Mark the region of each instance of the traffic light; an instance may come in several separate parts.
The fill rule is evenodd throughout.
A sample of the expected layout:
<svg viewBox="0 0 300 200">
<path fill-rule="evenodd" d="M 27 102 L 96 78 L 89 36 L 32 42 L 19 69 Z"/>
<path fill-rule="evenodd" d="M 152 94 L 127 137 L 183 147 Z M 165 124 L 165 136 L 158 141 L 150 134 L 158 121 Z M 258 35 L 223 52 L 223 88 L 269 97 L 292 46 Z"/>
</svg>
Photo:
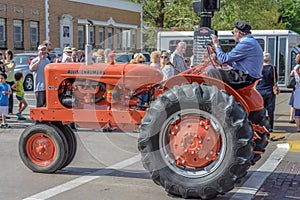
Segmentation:
<svg viewBox="0 0 300 200">
<path fill-rule="evenodd" d="M 194 12 L 199 13 L 204 12 L 208 12 L 219 11 L 220 9 L 220 0 L 197 0 L 193 1 L 193 4 Z"/>
<path fill-rule="evenodd" d="M 220 10 L 220 0 L 201 0 L 202 2 L 202 10 L 207 12 L 211 12 Z"/>
</svg>

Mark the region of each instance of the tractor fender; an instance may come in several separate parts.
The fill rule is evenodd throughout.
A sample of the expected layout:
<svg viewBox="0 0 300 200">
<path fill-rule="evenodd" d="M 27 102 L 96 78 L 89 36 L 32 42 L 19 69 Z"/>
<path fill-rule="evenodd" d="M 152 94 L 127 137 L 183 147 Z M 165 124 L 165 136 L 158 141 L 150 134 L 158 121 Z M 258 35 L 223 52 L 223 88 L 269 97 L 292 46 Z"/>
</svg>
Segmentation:
<svg viewBox="0 0 300 200">
<path fill-rule="evenodd" d="M 181 74 L 174 76 L 165 81 L 163 85 L 163 91 L 169 90 L 170 89 L 177 85 L 180 85 L 188 83 L 191 84 L 194 82 L 196 82 L 199 84 L 213 85 L 217 87 L 219 90 L 223 90 L 234 97 L 236 101 L 240 103 L 247 114 L 248 116 L 251 110 L 253 109 L 250 108 L 255 108 L 259 106 L 263 105 L 263 100 L 261 103 L 259 100 L 254 102 L 252 98 L 254 97 L 250 97 L 246 99 L 249 101 L 247 101 L 240 95 L 239 91 L 235 90 L 227 84 L 220 80 L 212 77 L 206 76 L 202 76 L 190 74 Z M 255 94 L 255 91 L 259 94 L 256 90 L 252 93 Z M 252 85 L 245 87 L 246 88 L 250 87 Z M 251 107 L 248 106 L 251 105 Z M 254 105 L 251 104 L 256 104 Z"/>
</svg>

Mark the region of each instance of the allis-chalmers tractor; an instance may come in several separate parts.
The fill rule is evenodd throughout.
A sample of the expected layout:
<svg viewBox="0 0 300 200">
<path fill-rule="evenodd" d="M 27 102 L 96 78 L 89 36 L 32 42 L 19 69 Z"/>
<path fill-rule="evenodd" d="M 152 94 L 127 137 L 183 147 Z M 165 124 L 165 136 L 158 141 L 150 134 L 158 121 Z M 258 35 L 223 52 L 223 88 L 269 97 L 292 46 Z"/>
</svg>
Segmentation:
<svg viewBox="0 0 300 200">
<path fill-rule="evenodd" d="M 209 199 L 225 193 L 232 189 L 241 178 L 245 176 L 251 164 L 255 164 L 267 146 L 269 134 L 265 127 L 267 122 L 264 111 L 262 98 L 255 88 L 256 82 L 249 86 L 236 90 L 220 80 L 206 75 L 206 68 L 216 64 L 214 60 L 208 60 L 165 81 L 160 71 L 143 64 L 96 64 L 87 65 L 83 63 L 53 63 L 45 66 L 46 88 L 46 107 L 34 108 L 30 110 L 30 120 L 36 120 L 35 124 L 24 130 L 19 141 L 19 148 L 20 156 L 26 166 L 34 172 L 47 173 L 53 173 L 69 165 L 75 156 L 77 144 L 75 135 L 68 124 L 75 123 L 78 127 L 126 130 L 138 130 L 140 134 L 138 140 L 138 148 L 141 153 L 143 166 L 149 171 L 154 182 L 164 187 L 168 193 L 185 198 L 194 198 Z M 139 95 L 147 91 L 149 95 L 149 104 L 139 106 Z"/>
</svg>

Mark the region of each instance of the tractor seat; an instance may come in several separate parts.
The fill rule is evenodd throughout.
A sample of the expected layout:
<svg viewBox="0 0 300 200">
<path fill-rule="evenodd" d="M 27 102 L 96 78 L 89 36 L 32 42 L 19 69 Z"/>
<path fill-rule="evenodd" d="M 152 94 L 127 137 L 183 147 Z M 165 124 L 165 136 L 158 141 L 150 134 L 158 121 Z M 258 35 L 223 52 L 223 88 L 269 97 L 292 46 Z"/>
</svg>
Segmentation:
<svg viewBox="0 0 300 200">
<path fill-rule="evenodd" d="M 244 90 L 249 90 L 256 87 L 256 86 L 259 82 L 261 79 L 258 79 L 251 84 L 244 87 L 238 88 L 240 89 L 236 89 L 236 91 L 239 91 L 237 92 Z"/>
</svg>

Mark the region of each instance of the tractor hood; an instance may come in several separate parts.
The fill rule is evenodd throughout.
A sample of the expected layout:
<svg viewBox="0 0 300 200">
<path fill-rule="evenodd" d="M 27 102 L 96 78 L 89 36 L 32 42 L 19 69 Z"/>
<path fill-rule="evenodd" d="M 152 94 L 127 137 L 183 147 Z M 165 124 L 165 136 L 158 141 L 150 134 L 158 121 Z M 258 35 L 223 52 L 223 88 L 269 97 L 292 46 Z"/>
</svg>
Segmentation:
<svg viewBox="0 0 300 200">
<path fill-rule="evenodd" d="M 162 82 L 163 76 L 160 71 L 153 67 L 143 64 L 93 64 L 88 66 L 83 63 L 53 63 L 46 66 L 45 70 L 45 74 L 46 82 L 49 80 L 58 80 L 64 78 L 87 78 L 104 83 L 108 84 L 117 85 L 130 89 L 135 89 L 140 87 L 154 84 Z"/>
</svg>

